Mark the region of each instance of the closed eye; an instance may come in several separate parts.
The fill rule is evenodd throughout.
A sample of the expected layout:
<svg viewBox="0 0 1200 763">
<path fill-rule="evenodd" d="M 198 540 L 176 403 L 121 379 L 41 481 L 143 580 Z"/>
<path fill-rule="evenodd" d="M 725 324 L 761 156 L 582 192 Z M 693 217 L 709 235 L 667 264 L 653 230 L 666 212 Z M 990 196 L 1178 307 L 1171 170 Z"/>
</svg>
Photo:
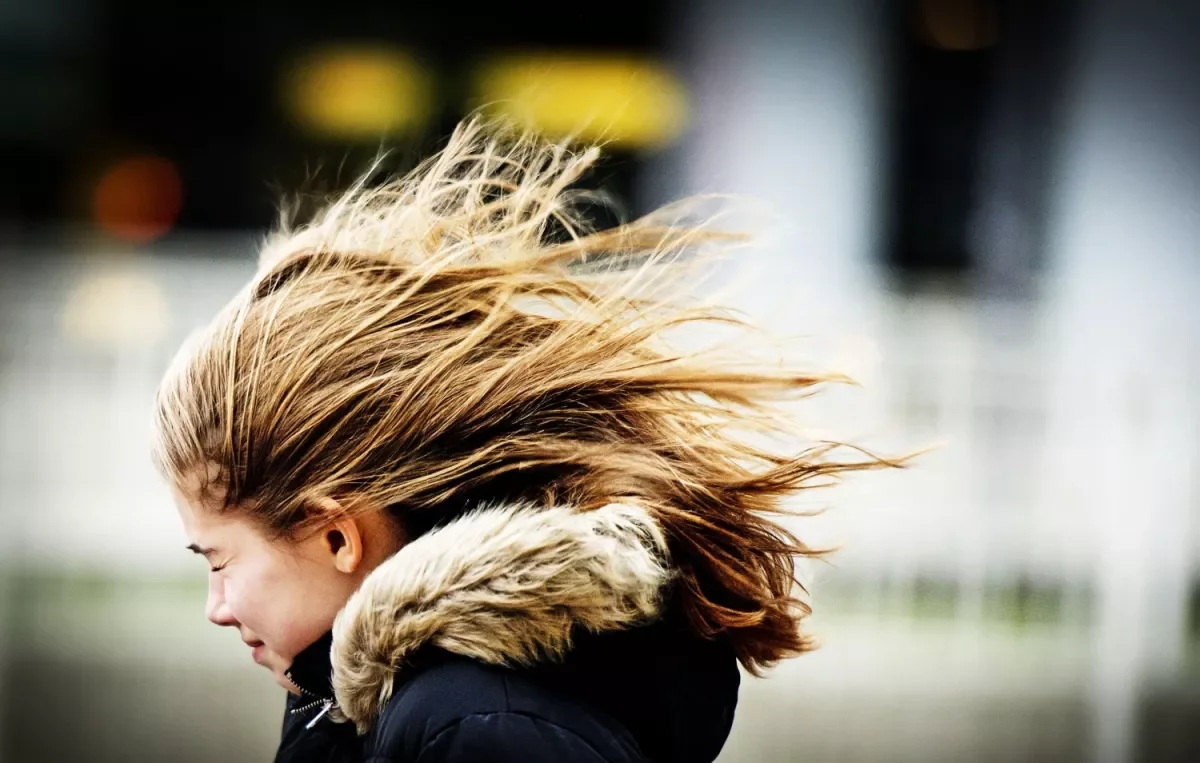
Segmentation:
<svg viewBox="0 0 1200 763">
<path fill-rule="evenodd" d="M 203 556 L 207 560 L 216 554 L 216 550 L 211 548 L 204 548 L 194 543 L 187 546 L 187 549 L 198 555 Z M 224 569 L 227 564 L 215 565 L 210 565 L 210 572 L 218 572 Z"/>
</svg>

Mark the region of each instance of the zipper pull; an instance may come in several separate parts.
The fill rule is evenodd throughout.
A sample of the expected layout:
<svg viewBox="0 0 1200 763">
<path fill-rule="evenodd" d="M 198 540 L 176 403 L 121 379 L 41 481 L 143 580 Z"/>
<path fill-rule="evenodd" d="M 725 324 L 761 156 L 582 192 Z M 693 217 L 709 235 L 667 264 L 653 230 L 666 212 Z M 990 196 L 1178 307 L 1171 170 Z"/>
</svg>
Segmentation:
<svg viewBox="0 0 1200 763">
<path fill-rule="evenodd" d="M 315 724 L 333 708 L 333 700 L 326 700 L 323 705 L 323 707 L 319 713 L 306 724 L 305 729 L 308 730 L 312 729 Z"/>
</svg>

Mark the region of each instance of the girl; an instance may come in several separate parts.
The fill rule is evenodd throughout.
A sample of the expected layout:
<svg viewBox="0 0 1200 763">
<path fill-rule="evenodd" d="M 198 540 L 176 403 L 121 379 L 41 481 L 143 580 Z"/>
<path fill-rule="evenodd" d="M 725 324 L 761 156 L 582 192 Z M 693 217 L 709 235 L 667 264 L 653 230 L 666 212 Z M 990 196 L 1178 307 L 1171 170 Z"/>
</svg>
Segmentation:
<svg viewBox="0 0 1200 763">
<path fill-rule="evenodd" d="M 742 666 L 752 674 L 812 647 L 799 625 L 809 610 L 793 575 L 796 556 L 818 554 L 769 518 L 787 496 L 851 470 L 882 464 L 874 458 L 834 460 L 832 444 L 799 445 L 775 406 L 827 379 L 752 360 L 749 352 L 679 352 L 665 345 L 665 332 L 690 325 L 742 325 L 727 313 L 677 296 L 704 247 L 738 239 L 680 222 L 669 210 L 599 233 L 586 227 L 573 183 L 597 160 L 596 149 L 578 152 L 471 124 L 458 128 L 444 151 L 406 177 L 375 190 L 358 186 L 307 226 L 275 233 L 264 245 L 259 272 L 206 329 L 187 343 L 160 385 L 155 458 L 172 486 L 191 549 L 211 565 L 207 618 L 236 630 L 257 661 L 276 670 L 291 694 L 278 761 L 698 763 L 715 759 L 731 728 Z"/>
</svg>

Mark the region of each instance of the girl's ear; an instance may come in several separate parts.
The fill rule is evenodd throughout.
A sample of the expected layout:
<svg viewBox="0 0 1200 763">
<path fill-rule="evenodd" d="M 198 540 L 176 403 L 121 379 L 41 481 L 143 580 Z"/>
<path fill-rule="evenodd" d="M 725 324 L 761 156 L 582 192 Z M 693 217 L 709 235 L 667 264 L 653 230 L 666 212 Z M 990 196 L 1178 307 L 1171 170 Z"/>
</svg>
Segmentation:
<svg viewBox="0 0 1200 763">
<path fill-rule="evenodd" d="M 324 529 L 323 541 L 331 556 L 334 565 L 340 572 L 351 574 L 357 571 L 361 565 L 363 558 L 363 544 L 362 529 L 358 521 L 348 516 L 344 516 Z"/>
<path fill-rule="evenodd" d="M 403 546 L 406 541 L 405 534 L 397 522 L 384 511 L 347 511 L 344 504 L 332 498 L 322 498 L 316 501 L 318 510 L 333 518 L 320 530 L 318 555 L 330 562 L 338 571 L 346 574 L 365 573 Z"/>
<path fill-rule="evenodd" d="M 314 500 L 314 512 L 336 518 L 323 526 L 315 540 L 318 545 L 316 552 L 324 560 L 329 562 L 340 572 L 352 574 L 360 568 L 364 554 L 363 528 L 360 522 L 348 513 L 340 502 L 330 497 L 323 497 Z"/>
</svg>

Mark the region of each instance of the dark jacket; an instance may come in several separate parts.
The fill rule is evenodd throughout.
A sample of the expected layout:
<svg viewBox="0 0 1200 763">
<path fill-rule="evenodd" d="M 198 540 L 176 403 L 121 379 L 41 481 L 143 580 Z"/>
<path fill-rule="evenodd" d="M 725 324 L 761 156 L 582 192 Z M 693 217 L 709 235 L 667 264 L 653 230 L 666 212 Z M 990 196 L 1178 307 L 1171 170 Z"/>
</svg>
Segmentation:
<svg viewBox="0 0 1200 763">
<path fill-rule="evenodd" d="M 340 616 L 333 632 L 296 658 L 290 675 L 306 696 L 290 697 L 277 763 L 374 761 L 378 763 L 574 763 L 707 763 L 716 758 L 731 728 L 740 677 L 730 643 L 697 637 L 673 603 L 664 540 L 645 512 L 614 505 L 597 511 L 495 509 L 467 516 L 413 542 L 373 573 Z"/>
</svg>

